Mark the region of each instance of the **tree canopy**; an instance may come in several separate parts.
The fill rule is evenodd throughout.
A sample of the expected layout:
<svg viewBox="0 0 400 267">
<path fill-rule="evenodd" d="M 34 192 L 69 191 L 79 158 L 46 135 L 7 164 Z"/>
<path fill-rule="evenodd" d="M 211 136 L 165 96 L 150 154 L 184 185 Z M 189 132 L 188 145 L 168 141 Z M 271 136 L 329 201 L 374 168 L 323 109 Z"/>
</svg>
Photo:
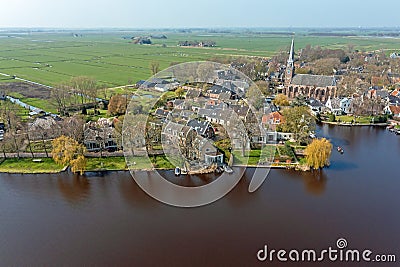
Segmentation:
<svg viewBox="0 0 400 267">
<path fill-rule="evenodd" d="M 283 110 L 282 113 L 285 118 L 285 122 L 278 126 L 280 131 L 294 133 L 296 139 L 302 143 L 307 143 L 309 136 L 310 132 L 315 131 L 316 125 L 315 119 L 312 116 L 309 111 L 309 108 L 304 106 L 297 106 L 299 107 L 288 108 Z"/>
<path fill-rule="evenodd" d="M 52 157 L 57 164 L 64 165 L 70 165 L 73 172 L 79 172 L 82 174 L 86 168 L 86 159 L 84 155 L 86 148 L 81 144 L 69 137 L 62 135 L 52 141 Z"/>
<path fill-rule="evenodd" d="M 289 101 L 287 96 L 283 94 L 278 94 L 273 101 L 274 104 L 280 106 L 289 106 Z"/>
<path fill-rule="evenodd" d="M 128 103 L 128 101 L 127 97 L 119 94 L 112 96 L 109 102 L 108 107 L 108 113 L 111 115 L 121 115 L 125 114 Z"/>
<path fill-rule="evenodd" d="M 325 166 L 329 166 L 330 162 L 331 161 L 329 161 L 332 149 L 332 145 L 329 140 L 325 139 L 326 138 L 323 138 L 319 139 L 315 139 L 307 146 L 305 150 L 306 158 L 306 162 L 308 166 L 314 169 L 319 169 L 324 167 Z"/>
</svg>

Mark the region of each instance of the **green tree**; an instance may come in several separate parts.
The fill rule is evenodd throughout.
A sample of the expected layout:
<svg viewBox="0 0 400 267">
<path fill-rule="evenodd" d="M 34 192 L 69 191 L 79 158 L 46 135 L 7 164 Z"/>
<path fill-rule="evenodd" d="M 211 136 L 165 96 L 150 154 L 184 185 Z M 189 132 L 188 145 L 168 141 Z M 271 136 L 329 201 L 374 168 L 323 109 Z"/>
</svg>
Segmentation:
<svg viewBox="0 0 400 267">
<path fill-rule="evenodd" d="M 289 106 L 289 101 L 287 96 L 283 94 L 278 94 L 273 101 L 274 104 L 278 106 Z"/>
<path fill-rule="evenodd" d="M 52 157 L 57 164 L 62 165 L 70 165 L 73 172 L 79 172 L 82 174 L 86 168 L 86 160 L 84 154 L 86 152 L 86 148 L 81 144 L 69 137 L 62 135 L 52 141 Z"/>
<path fill-rule="evenodd" d="M 331 113 L 329 115 L 328 121 L 331 122 L 336 122 L 336 118 L 335 114 Z"/>
<path fill-rule="evenodd" d="M 180 87 L 176 89 L 175 92 L 176 97 L 180 98 L 184 95 L 185 91 L 182 87 Z"/>
<path fill-rule="evenodd" d="M 295 134 L 295 139 L 302 143 L 308 143 L 310 131 L 311 132 L 315 131 L 316 125 L 315 119 L 310 113 L 308 107 L 302 106 L 297 107 L 289 108 L 283 110 L 282 113 L 286 120 L 280 125 L 280 129 L 284 132 L 289 132 Z"/>
<path fill-rule="evenodd" d="M 308 166 L 314 169 L 320 169 L 324 167 L 325 166 L 329 166 L 330 162 L 329 160 L 331 155 L 332 147 L 332 145 L 329 140 L 328 140 L 324 138 L 320 139 L 315 139 L 307 146 L 305 150 L 306 158 L 306 162 Z"/>
</svg>

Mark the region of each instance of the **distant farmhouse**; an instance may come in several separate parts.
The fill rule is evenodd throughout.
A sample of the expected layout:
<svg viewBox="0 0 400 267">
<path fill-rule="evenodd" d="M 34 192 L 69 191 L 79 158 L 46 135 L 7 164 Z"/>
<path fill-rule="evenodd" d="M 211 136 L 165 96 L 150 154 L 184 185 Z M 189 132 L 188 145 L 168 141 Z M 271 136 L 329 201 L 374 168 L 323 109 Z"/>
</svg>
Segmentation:
<svg viewBox="0 0 400 267">
<path fill-rule="evenodd" d="M 137 44 L 143 45 L 144 44 L 152 44 L 151 38 L 146 36 L 139 36 L 137 37 L 132 37 L 131 40 L 132 38 L 132 43 Z"/>
<path fill-rule="evenodd" d="M 285 84 L 283 93 L 290 98 L 294 98 L 298 96 L 303 96 L 316 99 L 325 102 L 331 97 L 336 97 L 337 84 L 334 76 L 317 75 L 305 74 L 295 74 L 294 59 L 294 40 L 292 40 L 289 56 L 287 63 L 285 77 Z"/>
</svg>

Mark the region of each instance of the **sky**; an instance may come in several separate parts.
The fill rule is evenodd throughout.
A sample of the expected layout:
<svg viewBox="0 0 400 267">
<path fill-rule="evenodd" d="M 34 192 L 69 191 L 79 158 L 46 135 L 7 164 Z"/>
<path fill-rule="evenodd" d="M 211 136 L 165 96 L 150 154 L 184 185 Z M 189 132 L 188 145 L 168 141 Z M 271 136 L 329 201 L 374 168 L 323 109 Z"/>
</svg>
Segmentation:
<svg viewBox="0 0 400 267">
<path fill-rule="evenodd" d="M 205 27 L 209 28 L 232 27 L 368 27 L 400 27 L 400 17 L 397 13 L 400 9 L 400 1 L 396 0 L 286 0 L 223 0 L 111 0 L 0 0 L 0 27 L 34 27 L 69 28 L 182 28 Z"/>
</svg>

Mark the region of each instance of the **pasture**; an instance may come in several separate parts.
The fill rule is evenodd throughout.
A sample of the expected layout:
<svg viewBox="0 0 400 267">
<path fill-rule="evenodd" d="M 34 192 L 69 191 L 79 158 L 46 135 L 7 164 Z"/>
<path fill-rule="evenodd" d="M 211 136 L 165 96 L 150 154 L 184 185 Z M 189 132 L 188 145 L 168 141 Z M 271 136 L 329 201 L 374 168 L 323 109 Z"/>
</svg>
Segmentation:
<svg viewBox="0 0 400 267">
<path fill-rule="evenodd" d="M 183 33 L 173 31 L 159 32 L 166 35 L 169 39 L 152 39 L 153 45 L 137 45 L 122 37 L 144 36 L 156 33 L 142 31 L 138 32 L 128 31 L 102 32 L 82 32 L 82 36 L 74 37 L 70 31 L 44 33 L 40 32 L 11 34 L 1 33 L 0 38 L 0 73 L 12 75 L 44 84 L 53 86 L 62 81 L 66 81 L 75 76 L 90 76 L 96 78 L 103 87 L 115 87 L 133 83 L 141 79 L 148 79 L 151 75 L 149 64 L 154 61 L 159 63 L 161 70 L 175 63 L 203 60 L 207 60 L 216 56 L 254 56 L 269 57 L 280 51 L 286 51 L 290 45 L 291 34 L 274 34 L 234 33 L 207 33 L 202 31 Z M 379 49 L 384 49 L 391 51 L 399 48 L 398 38 L 382 38 L 357 36 L 347 37 L 313 36 L 305 34 L 297 34 L 295 38 L 296 50 L 303 48 L 308 44 L 332 48 L 346 48 L 351 43 L 355 49 L 368 51 Z M 212 48 L 178 47 L 177 42 L 186 40 L 211 40 L 216 42 L 217 46 Z M 12 78 L 0 75 L 0 82 L 10 82 Z"/>
</svg>

